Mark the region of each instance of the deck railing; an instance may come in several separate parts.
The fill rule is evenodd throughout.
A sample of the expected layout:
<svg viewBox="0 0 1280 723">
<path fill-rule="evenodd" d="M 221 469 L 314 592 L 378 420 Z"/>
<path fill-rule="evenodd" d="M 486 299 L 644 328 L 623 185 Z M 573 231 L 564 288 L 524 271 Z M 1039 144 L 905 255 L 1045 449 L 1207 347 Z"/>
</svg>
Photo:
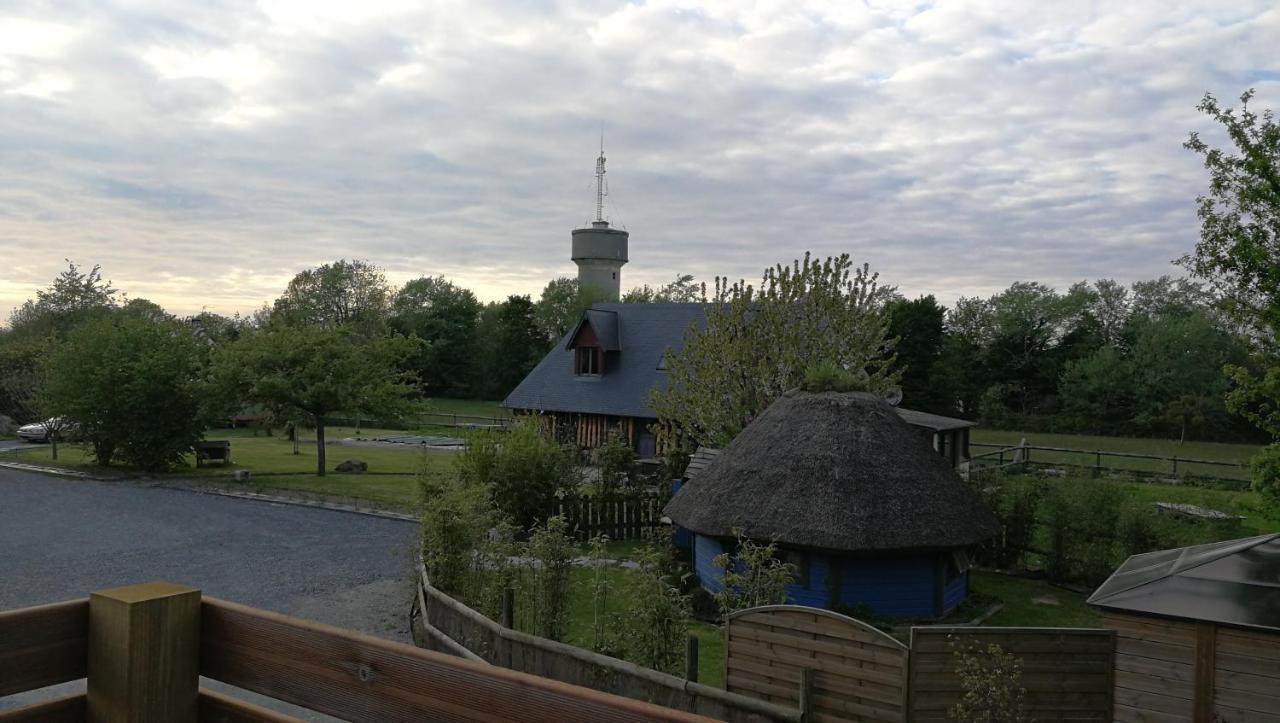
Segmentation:
<svg viewBox="0 0 1280 723">
<path fill-rule="evenodd" d="M 109 720 L 220 721 L 292 721 L 296 718 L 199 686 L 200 676 L 349 721 L 413 720 L 418 721 L 517 720 L 562 723 L 575 720 L 662 721 L 710 720 L 687 713 L 451 656 L 213 598 L 202 598 L 199 590 L 166 583 L 151 583 L 93 593 L 90 598 L 0 613 L 0 697 L 86 678 L 88 691 L 1 712 L 0 722 Z"/>
</svg>

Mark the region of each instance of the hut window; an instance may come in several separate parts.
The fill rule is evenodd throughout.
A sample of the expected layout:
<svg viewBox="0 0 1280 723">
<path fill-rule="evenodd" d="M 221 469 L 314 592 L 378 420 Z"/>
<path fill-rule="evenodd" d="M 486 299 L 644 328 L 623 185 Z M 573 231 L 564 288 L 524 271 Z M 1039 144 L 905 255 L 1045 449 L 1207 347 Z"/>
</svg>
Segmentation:
<svg viewBox="0 0 1280 723">
<path fill-rule="evenodd" d="M 950 565 L 948 566 L 949 578 L 964 574 L 971 566 L 971 561 L 967 550 L 953 550 L 951 556 Z"/>
<path fill-rule="evenodd" d="M 603 368 L 601 349 L 598 347 L 578 347 L 575 351 L 575 375 L 592 375 L 597 376 L 602 374 L 602 366 Z"/>
</svg>

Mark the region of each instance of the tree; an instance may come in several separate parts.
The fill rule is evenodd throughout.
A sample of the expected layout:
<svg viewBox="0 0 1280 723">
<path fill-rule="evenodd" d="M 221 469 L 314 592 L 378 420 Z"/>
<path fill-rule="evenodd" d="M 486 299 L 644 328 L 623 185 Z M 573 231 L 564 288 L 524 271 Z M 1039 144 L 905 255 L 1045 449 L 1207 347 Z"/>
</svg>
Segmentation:
<svg viewBox="0 0 1280 723">
<path fill-rule="evenodd" d="M 317 476 L 326 474 L 325 431 L 328 417 L 340 412 L 373 416 L 394 416 L 403 409 L 405 399 L 413 389 L 399 366 L 412 348 L 413 342 L 402 337 L 365 337 L 350 327 L 301 327 L 273 326 L 247 333 L 217 354 L 218 376 L 224 389 L 241 402 L 262 405 L 284 419 L 304 415 L 316 429 Z"/>
<path fill-rule="evenodd" d="M 545 339 L 545 345 L 553 345 L 578 322 L 584 311 L 592 305 L 607 300 L 607 295 L 593 286 L 580 287 L 577 280 L 569 277 L 560 277 L 549 282 L 543 290 L 537 305 L 535 317 Z"/>
<path fill-rule="evenodd" d="M 82 272 L 76 264 L 68 260 L 68 268 L 59 274 L 50 289 L 37 291 L 37 299 L 29 300 L 11 314 L 10 323 L 12 333 L 21 336 L 50 336 L 61 338 L 74 327 L 105 310 L 110 310 L 116 306 L 116 289 L 111 286 L 109 281 L 103 281 L 99 266 L 95 265 L 87 272 Z"/>
<path fill-rule="evenodd" d="M 759 289 L 740 281 L 732 284 L 717 277 L 714 303 L 707 305 L 705 329 L 689 328 L 681 351 L 666 356 L 669 386 L 651 391 L 650 404 L 664 424 L 673 426 L 686 437 L 711 446 L 723 446 L 778 396 L 800 385 L 808 368 L 828 363 L 864 375 L 867 391 L 884 392 L 897 383 L 892 342 L 888 337 L 889 318 L 885 305 L 886 293 L 867 266 L 855 267 L 847 255 L 815 261 L 807 254 L 792 265 L 770 268 L 764 273 Z"/>
<path fill-rule="evenodd" d="M 936 413 L 952 412 L 954 405 L 951 377 L 938 369 L 945 342 L 944 321 L 946 309 L 938 304 L 934 296 L 930 295 L 911 301 L 901 299 L 890 302 L 888 308 L 890 320 L 889 335 L 898 340 L 895 349 L 902 377 L 903 404 L 913 409 Z"/>
<path fill-rule="evenodd" d="M 556 493 L 562 489 L 573 489 L 578 479 L 573 448 L 559 444 L 544 430 L 540 420 L 535 418 L 517 418 L 507 434 L 479 433 L 470 436 L 457 462 L 459 477 L 467 483 L 482 486 L 492 491 L 494 502 L 498 510 L 521 529 L 528 529 L 539 521 L 550 518 Z"/>
<path fill-rule="evenodd" d="M 424 394 L 465 396 L 471 393 L 476 376 L 477 327 L 481 305 L 473 293 L 438 276 L 419 278 L 408 282 L 395 294 L 390 307 L 390 327 L 396 332 L 405 336 L 415 336 L 422 341 L 408 361 L 408 367 L 417 374 Z"/>
<path fill-rule="evenodd" d="M 776 546 L 773 542 L 761 544 L 743 537 L 740 530 L 734 530 L 737 540 L 736 553 L 720 553 L 713 560 L 713 565 L 720 570 L 723 584 L 722 590 L 715 595 L 722 614 L 726 619 L 732 612 L 767 605 L 783 604 L 787 602 L 787 587 L 795 582 L 798 571 L 795 566 L 778 560 Z"/>
<path fill-rule="evenodd" d="M 655 290 L 647 284 L 630 290 L 624 294 L 621 300 L 624 303 L 694 303 L 705 300 L 705 284 L 700 285 L 695 283 L 693 275 L 687 274 L 677 275 L 674 281 Z"/>
<path fill-rule="evenodd" d="M 202 400 L 205 395 L 199 345 L 185 327 L 173 322 L 117 311 L 86 322 L 75 329 L 51 353 L 46 383 L 38 398 L 43 413 L 62 418 L 76 426 L 77 434 L 91 445 L 98 464 L 108 465 L 117 457 L 126 464 L 150 471 L 162 471 L 178 465 L 203 434 L 206 422 Z"/>
<path fill-rule="evenodd" d="M 347 326 L 363 336 L 380 335 L 385 327 L 390 291 L 382 270 L 366 261 L 344 259 L 298 273 L 289 283 L 284 293 L 274 304 L 270 316 L 273 321 L 295 326 L 315 326 L 327 328 Z"/>
</svg>

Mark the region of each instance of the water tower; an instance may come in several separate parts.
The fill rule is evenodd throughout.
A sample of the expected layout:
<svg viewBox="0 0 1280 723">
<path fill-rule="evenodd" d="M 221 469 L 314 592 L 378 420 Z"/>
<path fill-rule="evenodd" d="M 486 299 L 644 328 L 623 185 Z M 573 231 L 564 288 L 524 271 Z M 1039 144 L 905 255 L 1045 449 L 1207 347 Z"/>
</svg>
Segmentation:
<svg viewBox="0 0 1280 723">
<path fill-rule="evenodd" d="M 578 266 L 578 279 L 580 287 L 592 286 L 603 292 L 608 300 L 617 301 L 620 296 L 620 279 L 621 267 L 628 262 L 628 243 L 629 235 L 627 231 L 611 228 L 609 222 L 603 218 L 603 199 L 607 192 L 605 182 L 605 159 L 602 140 L 601 151 L 596 163 L 596 217 L 589 228 L 580 228 L 572 231 L 572 259 Z"/>
</svg>

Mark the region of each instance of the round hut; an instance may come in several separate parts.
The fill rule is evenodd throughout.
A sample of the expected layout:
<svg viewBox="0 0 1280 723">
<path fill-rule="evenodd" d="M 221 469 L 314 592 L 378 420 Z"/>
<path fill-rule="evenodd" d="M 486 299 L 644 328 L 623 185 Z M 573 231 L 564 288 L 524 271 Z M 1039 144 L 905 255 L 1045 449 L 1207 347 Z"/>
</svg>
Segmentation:
<svg viewBox="0 0 1280 723">
<path fill-rule="evenodd" d="M 948 463 L 883 400 L 867 393 L 795 392 L 782 396 L 746 428 L 695 478 L 680 489 L 663 511 L 673 523 L 694 533 L 693 561 L 700 584 L 713 593 L 722 589 L 720 571 L 711 562 L 716 555 L 733 549 L 738 535 L 763 542 L 775 540 L 783 558 L 798 568 L 798 581 L 788 589 L 789 602 L 831 609 L 864 606 L 880 616 L 933 619 L 948 614 L 968 595 L 969 548 L 995 534 L 993 514 Z"/>
</svg>

